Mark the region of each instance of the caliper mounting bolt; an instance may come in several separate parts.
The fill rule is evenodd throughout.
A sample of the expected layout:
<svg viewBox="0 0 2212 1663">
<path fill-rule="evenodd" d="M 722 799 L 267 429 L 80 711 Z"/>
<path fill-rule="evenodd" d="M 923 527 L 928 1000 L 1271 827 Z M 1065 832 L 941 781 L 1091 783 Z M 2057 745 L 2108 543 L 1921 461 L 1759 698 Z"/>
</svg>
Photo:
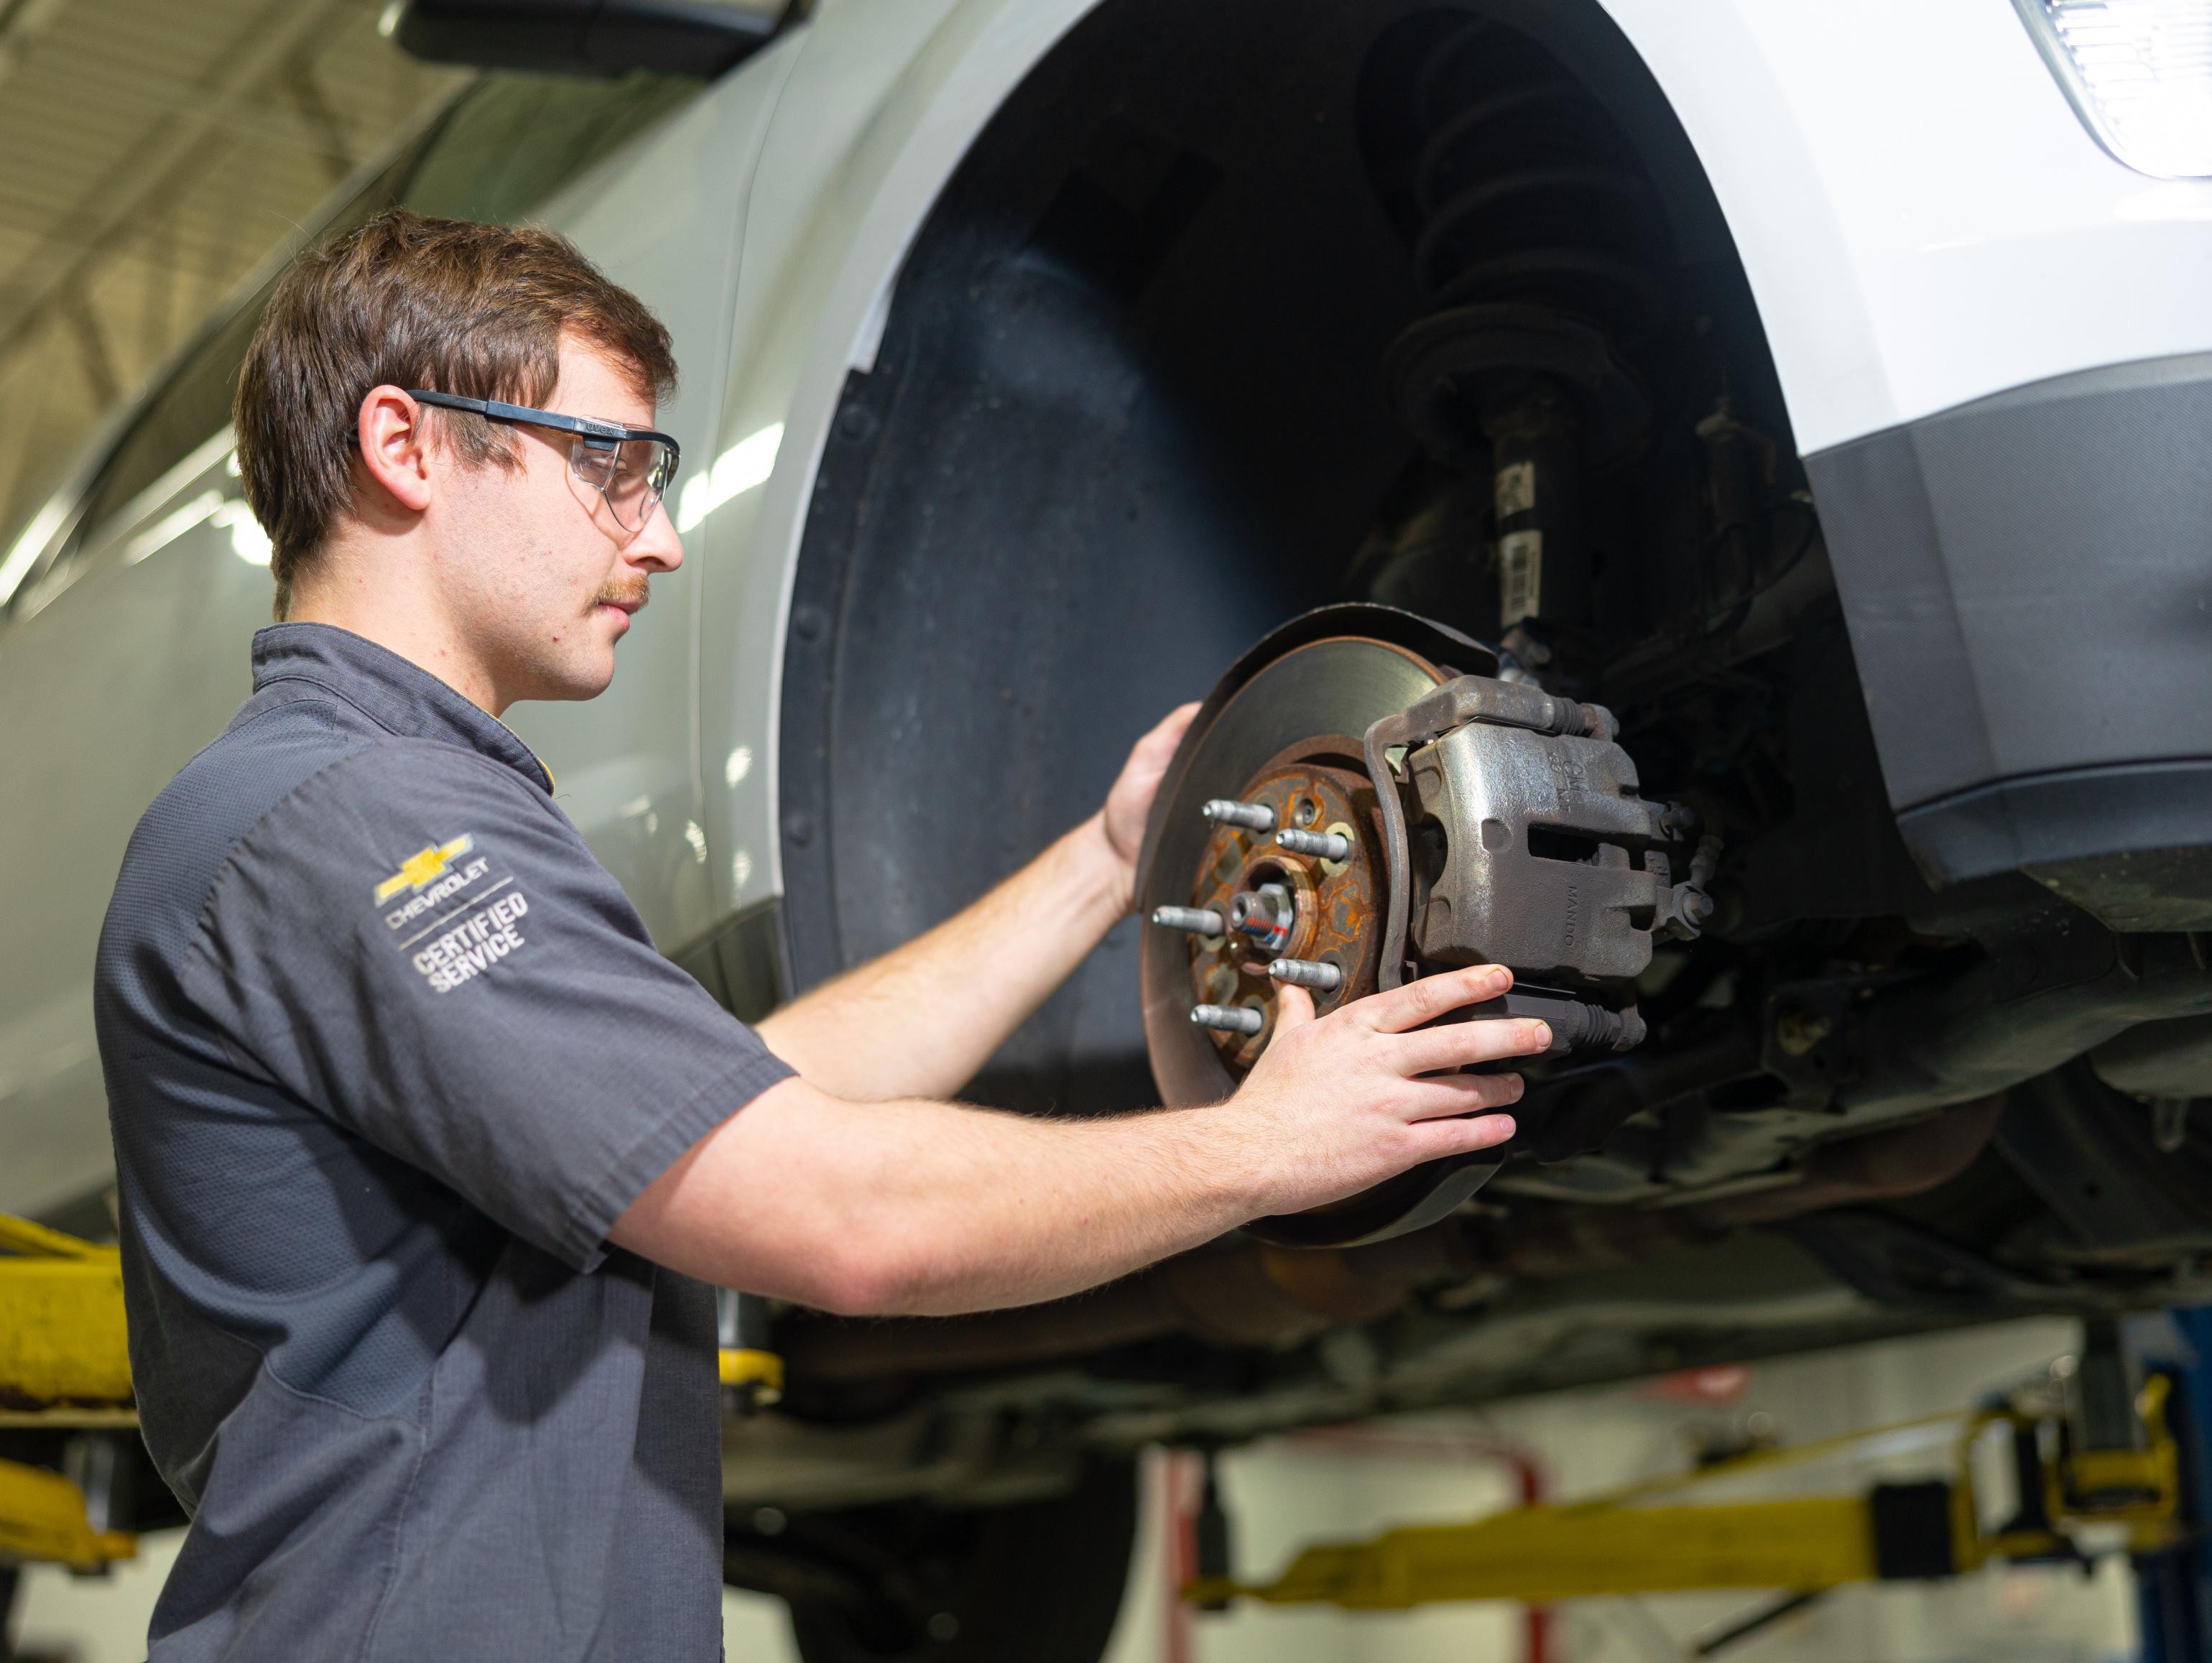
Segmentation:
<svg viewBox="0 0 2212 1663">
<path fill-rule="evenodd" d="M 1218 1030 L 1249 1035 L 1258 1034 L 1265 1025 L 1265 1017 L 1260 1011 L 1246 1006 L 1228 1007 L 1202 1003 L 1194 1007 L 1189 1018 L 1194 1025 Z"/>
<path fill-rule="evenodd" d="M 1171 906 L 1162 906 L 1154 909 L 1151 916 L 1152 924 L 1203 936 L 1218 936 L 1224 932 L 1224 921 L 1222 914 L 1215 910 Z"/>
<path fill-rule="evenodd" d="M 1340 967 L 1332 962 L 1279 956 L 1267 966 L 1269 976 L 1277 981 L 1321 992 L 1333 992 L 1343 983 L 1343 974 Z"/>
<path fill-rule="evenodd" d="M 1273 829 L 1276 822 L 1275 810 L 1266 804 L 1242 802 L 1231 799 L 1210 799 L 1203 804 L 1200 812 L 1205 818 L 1218 824 L 1233 825 L 1263 833 Z"/>
<path fill-rule="evenodd" d="M 1276 841 L 1279 846 L 1297 853 L 1340 862 L 1348 859 L 1352 851 L 1352 840 L 1339 833 L 1285 829 L 1277 833 Z"/>
</svg>

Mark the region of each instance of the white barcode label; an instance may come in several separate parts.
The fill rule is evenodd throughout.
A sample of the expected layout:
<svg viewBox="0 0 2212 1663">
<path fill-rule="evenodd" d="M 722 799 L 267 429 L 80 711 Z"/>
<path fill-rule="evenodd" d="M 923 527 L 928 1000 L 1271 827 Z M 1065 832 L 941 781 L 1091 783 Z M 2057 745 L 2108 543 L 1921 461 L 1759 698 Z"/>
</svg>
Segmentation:
<svg viewBox="0 0 2212 1663">
<path fill-rule="evenodd" d="M 1501 628 L 1507 628 L 1523 619 L 1540 614 L 1541 600 L 1542 531 L 1533 530 L 1509 533 L 1499 541 Z"/>
<path fill-rule="evenodd" d="M 1510 464 L 1497 470 L 1494 478 L 1494 496 L 1496 513 L 1501 520 L 1516 513 L 1533 510 L 1535 506 L 1535 467 L 1534 462 L 1522 462 Z"/>
</svg>

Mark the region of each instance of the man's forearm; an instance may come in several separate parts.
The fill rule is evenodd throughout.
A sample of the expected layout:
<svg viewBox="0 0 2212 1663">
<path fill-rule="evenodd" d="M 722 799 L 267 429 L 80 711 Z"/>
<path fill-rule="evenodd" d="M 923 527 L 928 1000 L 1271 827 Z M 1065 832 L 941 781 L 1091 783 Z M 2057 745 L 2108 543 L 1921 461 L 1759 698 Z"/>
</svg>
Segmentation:
<svg viewBox="0 0 2212 1663">
<path fill-rule="evenodd" d="M 839 1096 L 854 1101 L 949 1096 L 959 1089 L 1014 1030 L 1073 970 L 1130 905 L 1131 875 L 1093 816 L 978 901 L 920 938 L 833 980 L 769 1017 L 757 1026 L 764 1041 L 810 1082 Z"/>
<path fill-rule="evenodd" d="M 1095 1120 L 1045 1120 L 921 1100 L 848 1102 L 803 1077 L 784 1079 L 738 1110 L 646 1187 L 610 1231 L 618 1244 L 688 1275 L 842 1312 L 945 1314 L 1050 1299 L 1110 1279 L 1262 1215 L 1324 1205 L 1368 1189 L 1418 1164 L 1492 1149 L 1514 1133 L 1510 1118 L 1491 1113 L 1520 1096 L 1517 1074 L 1462 1071 L 1548 1047 L 1547 1024 L 1528 1020 L 1443 1022 L 1449 1012 L 1496 998 L 1512 979 L 1496 967 L 1472 967 L 1423 979 L 1316 1017 L 1303 989 L 1283 990 L 1269 1047 L 1233 1098 L 1224 1103 Z"/>
<path fill-rule="evenodd" d="M 1085 1121 L 1040 1120 L 947 1103 L 906 1100 L 857 1105 L 828 1096 L 801 1079 L 772 1089 L 664 1173 L 614 1234 L 623 1245 L 690 1275 L 848 1314 L 945 1314 L 1032 1302 L 1070 1295 L 1212 1239 L 1267 1208 L 1266 1181 L 1228 1104 Z"/>
</svg>

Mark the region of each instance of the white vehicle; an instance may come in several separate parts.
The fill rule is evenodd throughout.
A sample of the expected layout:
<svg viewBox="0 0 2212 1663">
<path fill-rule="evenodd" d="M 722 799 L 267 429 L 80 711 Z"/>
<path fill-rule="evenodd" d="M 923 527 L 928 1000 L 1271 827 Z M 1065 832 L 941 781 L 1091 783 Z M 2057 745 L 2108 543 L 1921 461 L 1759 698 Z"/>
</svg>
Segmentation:
<svg viewBox="0 0 2212 1663">
<path fill-rule="evenodd" d="M 1131 1452 L 2038 1311 L 2102 1312 L 2212 1297 L 2212 1128 L 2191 1104 L 2212 1094 L 2212 17 L 2202 0 L 830 0 L 787 16 L 600 0 L 588 30 L 413 0 L 400 39 L 483 64 L 714 71 L 599 82 L 493 74 L 340 207 L 540 218 L 564 230 L 669 323 L 687 379 L 663 420 L 688 457 L 672 506 L 690 558 L 633 628 L 608 695 L 519 713 L 573 817 L 671 953 L 744 1016 L 912 935 L 977 894 L 1094 804 L 1133 737 L 1282 624 L 1328 601 L 1389 604 L 1325 626 L 1419 671 L 1411 690 L 1492 667 L 1613 711 L 1646 794 L 1685 804 L 1723 841 L 1702 931 L 1583 991 L 1649 1031 L 1637 1049 L 1532 1074 L 1522 1140 L 1474 1203 L 1437 1182 L 1286 1248 L 1239 1237 L 1078 1302 L 957 1320 L 854 1325 L 781 1312 L 787 1406 L 730 1429 L 731 1580 L 789 1596 L 806 1658 L 1093 1660 L 1111 1624 L 1132 1531 Z M 228 392 L 258 295 L 211 327 L 1 557 L 0 1209 L 79 1221 L 112 1178 L 88 996 L 97 923 L 137 814 L 247 691 L 246 638 L 268 613 L 267 551 L 229 467 Z M 970 1094 L 1016 1109 L 1111 1113 L 1223 1077 L 1243 1038 L 1190 1040 L 1185 938 L 1129 922 L 1004 1052 Z M 1650 877 L 1649 847 L 1566 838 L 1530 857 Z M 1414 831 L 1422 896 L 1475 828 L 1443 813 Z M 1147 900 L 1193 901 L 1190 876 L 1158 824 Z M 1239 666 L 1223 698 L 1308 640 L 1309 626 Z"/>
</svg>

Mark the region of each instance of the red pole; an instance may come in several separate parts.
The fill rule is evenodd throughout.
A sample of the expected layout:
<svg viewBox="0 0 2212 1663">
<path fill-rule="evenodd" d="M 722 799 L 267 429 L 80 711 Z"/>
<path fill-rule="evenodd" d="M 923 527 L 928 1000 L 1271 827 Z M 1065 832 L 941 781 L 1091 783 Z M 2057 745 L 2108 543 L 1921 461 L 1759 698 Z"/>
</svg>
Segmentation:
<svg viewBox="0 0 2212 1663">
<path fill-rule="evenodd" d="M 1435 1460 L 1441 1457 L 1495 1461 L 1511 1468 L 1522 1505 L 1540 1504 L 1547 1492 L 1544 1472 L 1534 1452 L 1511 1441 L 1490 1435 L 1401 1430 L 1354 1426 L 1318 1427 L 1292 1436 L 1305 1446 L 1376 1455 L 1401 1454 L 1411 1459 Z M 1553 1613 L 1547 1605 L 1530 1605 L 1524 1608 L 1524 1663 L 1553 1663 Z"/>
<path fill-rule="evenodd" d="M 1161 1450 L 1158 1467 L 1158 1516 L 1162 1539 L 1161 1557 L 1165 1579 L 1163 1618 L 1162 1663 L 1194 1663 L 1193 1614 L 1182 1594 L 1183 1587 L 1196 1575 L 1197 1457 L 1189 1451 Z"/>
<path fill-rule="evenodd" d="M 1542 1471 L 1533 1454 L 1515 1446 L 1500 1444 L 1495 1453 L 1516 1469 L 1523 1506 L 1534 1506 L 1542 1502 L 1545 1488 Z M 1525 1637 L 1524 1655 L 1527 1663 L 1551 1663 L 1552 1611 L 1547 1605 L 1529 1604 L 1524 1607 Z"/>
</svg>

